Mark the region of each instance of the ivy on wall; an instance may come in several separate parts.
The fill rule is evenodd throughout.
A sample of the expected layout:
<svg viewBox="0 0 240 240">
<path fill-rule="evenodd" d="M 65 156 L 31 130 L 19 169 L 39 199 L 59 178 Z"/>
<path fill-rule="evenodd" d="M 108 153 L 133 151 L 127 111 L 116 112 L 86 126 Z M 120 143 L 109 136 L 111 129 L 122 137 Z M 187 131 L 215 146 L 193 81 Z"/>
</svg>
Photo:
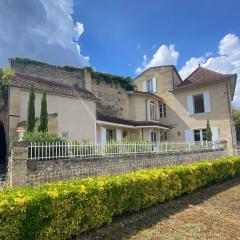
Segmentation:
<svg viewBox="0 0 240 240">
<path fill-rule="evenodd" d="M 14 71 L 8 67 L 6 68 L 5 68 L 1 70 L 0 71 L 0 89 L 4 90 L 9 84 L 9 81 L 10 77 L 14 75 Z"/>
<path fill-rule="evenodd" d="M 93 79 L 94 78 L 98 84 L 102 81 L 104 81 L 105 83 L 112 84 L 110 83 L 120 84 L 121 87 L 128 91 L 132 91 L 135 90 L 135 86 L 133 80 L 129 77 L 125 77 L 111 74 L 95 71 L 90 67 L 80 68 L 67 65 L 59 68 L 63 68 L 65 71 L 72 72 L 78 72 L 84 69 L 87 69 L 91 74 Z M 27 64 L 33 64 L 41 66 L 45 66 L 50 64 L 48 64 L 43 62 L 33 60 L 26 58 L 12 58 L 12 61 L 16 61 L 20 63 Z"/>
<path fill-rule="evenodd" d="M 34 60 L 27 58 L 21 58 L 17 57 L 15 58 L 14 58 L 9 59 L 14 62 L 22 63 L 27 65 L 28 64 L 32 64 L 42 66 L 46 66 L 50 64 L 47 64 L 47 63 Z"/>
<path fill-rule="evenodd" d="M 135 90 L 135 86 L 131 78 L 129 77 L 124 77 L 116 75 L 109 74 L 95 71 L 92 72 L 92 77 L 95 79 L 98 84 L 102 81 L 103 81 L 110 84 L 111 83 L 120 84 L 121 87 L 128 91 L 132 91 Z"/>
</svg>

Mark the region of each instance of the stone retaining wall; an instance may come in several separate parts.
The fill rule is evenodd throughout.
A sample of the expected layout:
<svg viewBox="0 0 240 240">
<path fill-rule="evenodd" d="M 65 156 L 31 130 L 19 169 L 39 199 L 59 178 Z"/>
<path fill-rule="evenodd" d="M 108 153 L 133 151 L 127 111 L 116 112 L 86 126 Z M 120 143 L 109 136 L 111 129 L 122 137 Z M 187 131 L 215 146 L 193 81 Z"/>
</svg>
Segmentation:
<svg viewBox="0 0 240 240">
<path fill-rule="evenodd" d="M 13 153 L 10 160 L 11 178 L 11 183 L 13 187 L 18 187 L 27 185 L 34 186 L 38 186 L 48 182 L 61 181 L 69 179 L 89 177 L 113 175 L 123 173 L 127 173 L 142 169 L 147 169 L 158 168 L 164 166 L 186 164 L 206 159 L 215 159 L 226 154 L 226 152 L 222 150 L 196 151 L 192 151 L 156 154 L 126 155 L 107 157 L 102 157 L 83 159 L 69 159 L 47 160 L 27 160 L 28 148 L 25 144 L 17 144 L 13 149 Z"/>
</svg>

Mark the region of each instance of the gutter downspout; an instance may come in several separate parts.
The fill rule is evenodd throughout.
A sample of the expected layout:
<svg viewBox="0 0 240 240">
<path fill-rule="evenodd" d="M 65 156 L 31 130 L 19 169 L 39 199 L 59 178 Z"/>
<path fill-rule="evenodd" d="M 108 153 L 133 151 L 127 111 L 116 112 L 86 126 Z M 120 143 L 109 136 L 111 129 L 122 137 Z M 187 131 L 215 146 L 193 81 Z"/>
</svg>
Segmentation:
<svg viewBox="0 0 240 240">
<path fill-rule="evenodd" d="M 148 106 L 147 102 L 150 97 L 149 94 L 148 96 L 145 100 L 145 105 L 146 117 L 146 121 L 148 121 Z"/>
<path fill-rule="evenodd" d="M 8 165 L 9 156 L 10 150 L 10 142 L 9 131 L 10 119 L 9 115 L 10 111 L 9 112 L 10 108 L 10 86 L 8 86 L 8 91 L 7 95 L 8 93 L 7 104 L 7 119 L 6 123 L 7 125 L 6 127 L 7 133 L 6 132 L 5 130 L 5 135 L 7 134 L 7 135 L 6 139 L 7 145 L 7 149 L 6 164 Z"/>
<path fill-rule="evenodd" d="M 229 97 L 229 90 L 228 83 L 226 83 L 227 95 L 228 110 L 230 119 L 231 132 L 231 136 L 232 146 L 234 145 L 233 142 L 234 142 L 233 139 L 233 128 L 232 123 L 233 125 L 232 115 L 230 102 Z"/>
</svg>

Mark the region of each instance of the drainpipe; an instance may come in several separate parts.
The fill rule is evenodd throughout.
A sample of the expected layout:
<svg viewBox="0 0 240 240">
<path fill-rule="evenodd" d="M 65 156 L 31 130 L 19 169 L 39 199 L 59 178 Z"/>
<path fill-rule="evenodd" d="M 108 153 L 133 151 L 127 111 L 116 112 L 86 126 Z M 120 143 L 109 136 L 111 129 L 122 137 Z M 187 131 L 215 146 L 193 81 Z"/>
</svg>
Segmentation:
<svg viewBox="0 0 240 240">
<path fill-rule="evenodd" d="M 7 111 L 4 113 L 7 113 L 6 126 L 7 124 L 5 131 L 5 135 L 7 135 L 6 140 L 7 146 L 6 163 L 8 166 L 8 159 L 10 148 L 9 130 L 9 124 L 10 126 L 9 122 L 10 120 L 9 115 L 10 111 L 9 113 L 10 105 L 10 86 L 8 86 L 7 95 L 8 93 L 7 100 Z"/>
<path fill-rule="evenodd" d="M 233 141 L 234 143 L 233 138 L 233 134 L 232 123 L 233 125 L 232 115 L 230 101 L 229 94 L 229 90 L 228 83 L 226 83 L 227 94 L 227 98 L 228 108 L 230 119 L 231 131 L 231 135 L 232 145 L 233 147 Z"/>
<path fill-rule="evenodd" d="M 149 94 L 148 96 L 145 100 L 145 105 L 146 117 L 146 121 L 148 121 L 148 106 L 147 102 L 150 97 Z"/>
</svg>

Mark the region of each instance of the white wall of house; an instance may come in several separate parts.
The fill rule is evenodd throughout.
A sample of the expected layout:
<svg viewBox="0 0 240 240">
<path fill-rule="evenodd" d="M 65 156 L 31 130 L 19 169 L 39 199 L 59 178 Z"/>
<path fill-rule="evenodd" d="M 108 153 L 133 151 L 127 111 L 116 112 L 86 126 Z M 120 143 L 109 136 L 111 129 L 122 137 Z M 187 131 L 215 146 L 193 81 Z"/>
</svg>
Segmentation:
<svg viewBox="0 0 240 240">
<path fill-rule="evenodd" d="M 58 132 L 68 132 L 68 140 L 80 140 L 87 139 L 95 142 L 96 128 L 96 103 L 93 101 L 77 98 L 47 94 L 48 113 L 58 113 Z M 23 121 L 27 119 L 27 112 L 28 100 L 29 92 L 22 90 L 20 98 L 20 121 Z M 40 117 L 41 100 L 42 94 L 36 91 L 35 98 L 35 107 L 36 117 Z"/>
</svg>

